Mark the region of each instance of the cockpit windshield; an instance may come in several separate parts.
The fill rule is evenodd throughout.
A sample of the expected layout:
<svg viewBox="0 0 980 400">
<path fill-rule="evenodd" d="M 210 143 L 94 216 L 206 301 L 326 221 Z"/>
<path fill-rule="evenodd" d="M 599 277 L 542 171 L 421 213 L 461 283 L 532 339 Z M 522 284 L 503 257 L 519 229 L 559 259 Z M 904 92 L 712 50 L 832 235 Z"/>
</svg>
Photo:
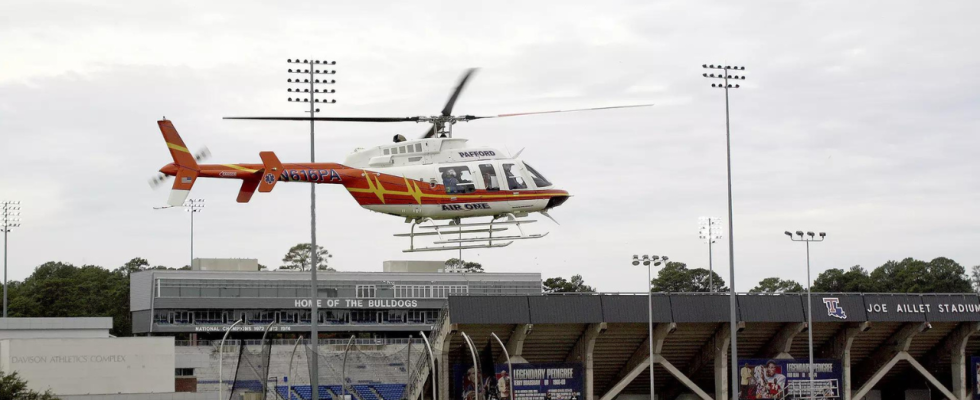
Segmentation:
<svg viewBox="0 0 980 400">
<path fill-rule="evenodd" d="M 552 186 L 552 184 L 542 175 L 527 163 L 524 163 L 528 171 L 531 175 L 532 179 L 537 187 L 541 188 L 542 187 Z"/>
</svg>

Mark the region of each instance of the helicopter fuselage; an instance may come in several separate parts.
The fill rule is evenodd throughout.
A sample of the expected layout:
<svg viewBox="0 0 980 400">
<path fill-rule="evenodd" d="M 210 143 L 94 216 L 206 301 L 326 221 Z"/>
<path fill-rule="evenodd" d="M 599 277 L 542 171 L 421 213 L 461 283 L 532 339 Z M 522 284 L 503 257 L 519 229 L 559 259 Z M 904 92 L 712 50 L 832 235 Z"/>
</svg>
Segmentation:
<svg viewBox="0 0 980 400">
<path fill-rule="evenodd" d="M 567 191 L 557 189 L 538 172 L 518 158 L 506 156 L 499 150 L 484 147 L 472 148 L 466 146 L 466 139 L 446 138 L 430 138 L 396 143 L 367 149 L 357 149 L 347 157 L 344 163 L 281 163 L 281 170 L 271 174 L 263 164 L 237 164 L 199 165 L 198 177 L 242 179 L 244 183 L 238 202 L 247 202 L 252 195 L 247 186 L 250 181 L 261 179 L 278 182 L 310 182 L 343 185 L 362 207 L 373 211 L 417 220 L 425 218 L 438 219 L 451 219 L 509 214 L 524 215 L 531 212 L 544 211 L 562 204 L 569 196 Z M 177 175 L 178 165 L 169 164 L 160 171 L 167 175 Z"/>
</svg>

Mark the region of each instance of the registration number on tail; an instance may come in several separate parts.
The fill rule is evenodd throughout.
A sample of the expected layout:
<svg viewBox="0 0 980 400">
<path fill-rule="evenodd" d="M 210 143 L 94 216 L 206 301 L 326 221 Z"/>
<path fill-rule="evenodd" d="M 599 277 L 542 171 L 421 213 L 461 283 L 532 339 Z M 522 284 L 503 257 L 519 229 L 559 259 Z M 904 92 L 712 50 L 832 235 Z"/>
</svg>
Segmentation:
<svg viewBox="0 0 980 400">
<path fill-rule="evenodd" d="M 321 182 L 341 182 L 342 180 L 341 176 L 333 169 L 310 169 L 306 170 L 300 169 L 290 169 L 288 170 L 284 170 L 280 177 L 280 181 L 298 181 Z"/>
</svg>

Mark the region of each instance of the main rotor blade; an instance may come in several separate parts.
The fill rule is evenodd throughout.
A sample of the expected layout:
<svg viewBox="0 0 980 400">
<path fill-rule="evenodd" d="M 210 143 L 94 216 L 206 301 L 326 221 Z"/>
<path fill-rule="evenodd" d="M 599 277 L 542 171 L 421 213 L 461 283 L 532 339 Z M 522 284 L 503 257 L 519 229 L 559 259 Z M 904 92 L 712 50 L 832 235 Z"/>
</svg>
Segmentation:
<svg viewBox="0 0 980 400">
<path fill-rule="evenodd" d="M 611 109 L 632 108 L 653 106 L 655 104 L 641 104 L 639 105 L 611 106 L 607 107 L 585 108 L 579 109 L 561 110 L 545 111 L 533 112 L 517 113 L 501 114 L 493 116 L 465 116 L 465 120 L 471 120 L 489 118 L 498 118 L 520 116 L 542 114 L 573 112 L 585 111 L 604 110 Z"/>
<path fill-rule="evenodd" d="M 418 122 L 420 117 L 313 117 L 313 121 L 358 122 Z M 223 117 L 223 119 L 236 120 L 271 120 L 294 121 L 308 121 L 312 118 L 306 117 Z"/>
<path fill-rule="evenodd" d="M 469 68 L 466 72 L 458 84 L 455 90 L 447 102 L 445 106 L 442 110 L 442 116 L 450 116 L 455 103 L 466 84 L 468 80 L 476 70 L 476 68 Z"/>
</svg>

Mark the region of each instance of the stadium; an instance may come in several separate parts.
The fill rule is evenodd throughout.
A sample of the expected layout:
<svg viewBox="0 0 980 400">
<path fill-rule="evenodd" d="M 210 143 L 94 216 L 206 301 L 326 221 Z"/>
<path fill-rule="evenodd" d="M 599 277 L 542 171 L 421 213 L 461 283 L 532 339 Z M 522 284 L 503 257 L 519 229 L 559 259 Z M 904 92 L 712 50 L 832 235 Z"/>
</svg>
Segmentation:
<svg viewBox="0 0 980 400">
<path fill-rule="evenodd" d="M 135 338 L 112 338 L 102 332 L 112 325 L 111 320 L 85 325 L 73 320 L 15 325 L 18 318 L 0 325 L 0 369 L 19 371 L 50 387 L 64 399 L 312 399 L 311 364 L 317 362 L 321 399 L 376 400 L 632 400 L 649 399 L 651 354 L 656 399 L 730 399 L 732 339 L 737 340 L 739 399 L 969 399 L 976 395 L 980 342 L 972 339 L 980 330 L 980 297 L 973 294 L 812 293 L 812 327 L 807 324 L 806 294 L 738 294 L 736 332 L 731 332 L 727 293 L 543 293 L 538 273 L 461 273 L 416 266 L 396 268 L 386 265 L 386 272 L 328 272 L 320 283 L 319 348 L 309 347 L 309 274 L 289 271 L 149 270 L 133 274 L 129 285 Z M 808 333 L 812 333 L 814 354 L 813 390 L 809 378 Z M 107 371 L 103 379 L 92 375 L 94 365 Z"/>
</svg>

